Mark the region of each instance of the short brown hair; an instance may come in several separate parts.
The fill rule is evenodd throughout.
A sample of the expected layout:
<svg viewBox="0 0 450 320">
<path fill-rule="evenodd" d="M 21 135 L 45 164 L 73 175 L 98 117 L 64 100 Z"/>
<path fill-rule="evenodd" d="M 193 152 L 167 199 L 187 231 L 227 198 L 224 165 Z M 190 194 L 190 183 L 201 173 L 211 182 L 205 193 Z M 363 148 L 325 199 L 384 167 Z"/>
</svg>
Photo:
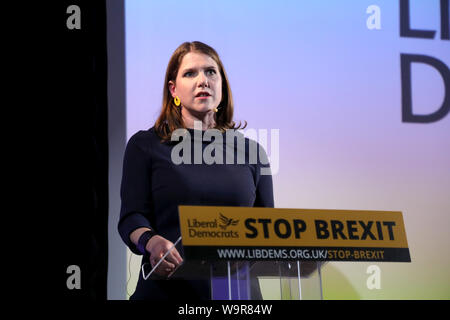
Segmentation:
<svg viewBox="0 0 450 320">
<path fill-rule="evenodd" d="M 178 47 L 172 55 L 167 67 L 163 91 L 163 100 L 161 113 L 156 121 L 155 126 L 156 133 L 161 137 L 162 141 L 169 141 L 173 131 L 179 128 L 185 128 L 181 113 L 181 109 L 174 104 L 169 88 L 169 81 L 175 81 L 183 58 L 188 52 L 196 52 L 205 54 L 211 57 L 217 63 L 222 79 L 222 99 L 218 107 L 219 111 L 216 113 L 215 128 L 222 131 L 229 129 L 239 129 L 241 124 L 237 127 L 233 120 L 234 106 L 230 85 L 225 70 L 217 52 L 211 47 L 198 41 L 192 42 L 185 42 Z"/>
</svg>

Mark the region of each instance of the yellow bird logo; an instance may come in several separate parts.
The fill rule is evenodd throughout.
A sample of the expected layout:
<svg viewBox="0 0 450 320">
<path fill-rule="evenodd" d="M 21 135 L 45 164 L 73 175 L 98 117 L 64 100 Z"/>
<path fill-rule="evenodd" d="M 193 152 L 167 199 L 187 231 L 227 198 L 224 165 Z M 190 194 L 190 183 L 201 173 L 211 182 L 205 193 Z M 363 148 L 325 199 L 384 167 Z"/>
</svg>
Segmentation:
<svg viewBox="0 0 450 320">
<path fill-rule="evenodd" d="M 221 228 L 225 230 L 228 226 L 236 226 L 239 221 L 240 220 L 234 220 L 230 218 L 228 218 L 221 213 L 219 213 L 220 215 L 220 219 L 222 224 L 223 222 L 223 225 L 219 225 Z"/>
</svg>

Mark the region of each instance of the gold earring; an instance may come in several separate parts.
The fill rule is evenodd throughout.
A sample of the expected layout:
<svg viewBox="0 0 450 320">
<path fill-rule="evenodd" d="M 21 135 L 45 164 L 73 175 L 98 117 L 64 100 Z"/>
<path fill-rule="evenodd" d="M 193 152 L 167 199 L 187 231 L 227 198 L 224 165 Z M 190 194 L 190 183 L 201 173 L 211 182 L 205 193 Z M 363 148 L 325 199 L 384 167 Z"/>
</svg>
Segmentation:
<svg viewBox="0 0 450 320">
<path fill-rule="evenodd" d="M 174 99 L 174 103 L 177 107 L 180 106 L 181 102 L 178 96 L 175 96 Z"/>
</svg>

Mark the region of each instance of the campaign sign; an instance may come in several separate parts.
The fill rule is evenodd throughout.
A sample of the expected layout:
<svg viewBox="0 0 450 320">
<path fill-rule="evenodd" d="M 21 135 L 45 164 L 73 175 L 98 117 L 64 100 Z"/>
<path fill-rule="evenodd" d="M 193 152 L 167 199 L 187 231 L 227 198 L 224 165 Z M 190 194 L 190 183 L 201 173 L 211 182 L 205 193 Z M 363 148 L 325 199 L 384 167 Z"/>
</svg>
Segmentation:
<svg viewBox="0 0 450 320">
<path fill-rule="evenodd" d="M 397 211 L 326 210 L 316 209 L 292 209 L 241 207 L 184 206 L 179 206 L 179 213 L 182 241 L 186 259 L 197 260 L 289 260 L 312 261 L 368 261 L 391 262 L 411 262 L 402 213 Z"/>
</svg>

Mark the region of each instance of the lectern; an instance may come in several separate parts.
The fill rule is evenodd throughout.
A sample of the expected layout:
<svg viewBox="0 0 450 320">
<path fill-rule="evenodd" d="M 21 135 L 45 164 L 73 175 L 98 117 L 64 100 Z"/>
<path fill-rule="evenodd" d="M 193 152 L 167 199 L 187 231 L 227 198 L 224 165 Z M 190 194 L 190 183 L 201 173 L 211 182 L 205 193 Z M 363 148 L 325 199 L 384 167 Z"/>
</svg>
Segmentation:
<svg viewBox="0 0 450 320">
<path fill-rule="evenodd" d="M 290 300 L 313 299 L 322 299 L 321 270 L 321 262 L 304 262 L 298 261 L 259 261 L 255 262 L 243 261 L 231 261 L 210 263 L 211 286 L 212 290 L 211 297 L 214 300 L 257 300 L 261 299 L 270 300 Z"/>
<path fill-rule="evenodd" d="M 395 211 L 371 211 L 315 209 L 290 209 L 199 206 L 179 206 L 181 236 L 175 243 L 184 254 L 184 263 L 170 276 L 174 278 L 209 281 L 211 286 L 211 300 L 249 300 L 268 299 L 275 300 L 322 299 L 322 267 L 327 261 L 380 262 L 411 262 L 402 213 Z M 142 271 L 145 280 L 145 271 L 143 266 Z"/>
<path fill-rule="evenodd" d="M 314 261 L 236 261 L 232 260 L 226 261 L 198 261 L 186 259 L 183 264 L 169 277 L 176 279 L 202 280 L 210 282 L 211 290 L 211 300 L 299 300 L 312 299 L 317 300 L 322 299 L 321 267 L 324 262 Z M 145 278 L 147 277 L 144 267 L 142 271 Z"/>
</svg>

